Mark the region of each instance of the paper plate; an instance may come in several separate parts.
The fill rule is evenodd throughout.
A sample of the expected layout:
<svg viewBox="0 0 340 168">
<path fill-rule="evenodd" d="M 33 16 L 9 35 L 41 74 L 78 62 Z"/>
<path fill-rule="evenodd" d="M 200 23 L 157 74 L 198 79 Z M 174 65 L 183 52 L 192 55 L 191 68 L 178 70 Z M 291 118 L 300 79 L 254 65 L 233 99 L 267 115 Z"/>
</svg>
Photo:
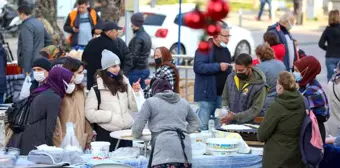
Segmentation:
<svg viewBox="0 0 340 168">
<path fill-rule="evenodd" d="M 129 130 L 125 130 L 115 131 L 110 133 L 110 136 L 113 138 L 124 140 L 134 140 L 136 139 L 132 137 L 132 131 L 130 128 Z M 147 141 L 151 141 L 151 133 L 148 129 L 144 129 L 142 134 L 143 134 L 141 138 L 139 138 L 140 140 Z"/>
</svg>

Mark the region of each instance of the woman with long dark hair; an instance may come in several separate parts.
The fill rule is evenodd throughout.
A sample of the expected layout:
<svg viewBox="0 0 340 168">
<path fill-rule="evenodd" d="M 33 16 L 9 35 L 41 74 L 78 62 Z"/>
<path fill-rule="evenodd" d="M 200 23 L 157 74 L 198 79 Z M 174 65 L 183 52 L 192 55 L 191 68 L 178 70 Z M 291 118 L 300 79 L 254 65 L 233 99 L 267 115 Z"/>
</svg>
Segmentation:
<svg viewBox="0 0 340 168">
<path fill-rule="evenodd" d="M 165 80 L 169 81 L 172 87 L 172 90 L 176 93 L 180 93 L 179 83 L 180 79 L 179 73 L 176 67 L 172 62 L 173 58 L 169 50 L 165 47 L 160 47 L 155 49 L 154 56 L 155 61 L 156 65 L 156 70 L 154 74 L 148 79 L 144 82 L 148 85 L 144 90 L 144 98 L 148 98 L 152 96 L 151 90 L 151 86 L 154 80 L 155 80 L 163 75 Z"/>
<path fill-rule="evenodd" d="M 103 49 L 101 62 L 102 64 L 102 69 L 97 72 L 96 78 L 97 85 L 93 86 L 90 91 L 86 100 L 85 109 L 85 113 L 86 117 L 90 122 L 95 124 L 95 130 L 97 134 L 96 139 L 98 141 L 106 141 L 111 142 L 110 151 L 113 151 L 115 147 L 118 140 L 110 137 L 110 133 L 113 131 L 123 130 L 126 129 L 130 129 L 133 123 L 133 119 L 130 112 L 137 112 L 137 107 L 133 92 L 128 80 L 123 74 L 120 68 L 120 61 L 119 57 L 110 51 Z M 132 146 L 132 141 L 120 141 L 120 147 Z"/>
<path fill-rule="evenodd" d="M 59 119 L 57 122 L 57 126 L 54 135 L 54 146 L 60 146 L 63 139 L 66 133 L 66 122 L 72 122 L 75 126 L 75 134 L 79 142 L 82 149 L 89 145 L 92 139 L 92 129 L 90 123 L 86 120 L 85 115 L 85 89 L 82 83 L 84 76 L 84 64 L 80 61 L 71 57 L 67 57 L 64 62 L 63 67 L 69 70 L 74 74 L 75 78 L 73 83 L 69 84 L 71 88 L 63 99 L 61 107 L 61 111 L 59 115 Z"/>
</svg>

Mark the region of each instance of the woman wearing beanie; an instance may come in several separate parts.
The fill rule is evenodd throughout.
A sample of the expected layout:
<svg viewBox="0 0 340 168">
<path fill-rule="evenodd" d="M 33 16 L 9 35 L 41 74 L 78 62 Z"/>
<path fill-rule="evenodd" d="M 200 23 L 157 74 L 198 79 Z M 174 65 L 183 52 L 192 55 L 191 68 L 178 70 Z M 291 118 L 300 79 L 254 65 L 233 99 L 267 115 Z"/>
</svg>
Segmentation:
<svg viewBox="0 0 340 168">
<path fill-rule="evenodd" d="M 178 71 L 176 67 L 172 62 L 172 56 L 169 50 L 165 47 L 160 47 L 155 49 L 154 56 L 155 61 L 156 65 L 156 71 L 150 78 L 145 81 L 145 84 L 148 85 L 144 90 L 144 98 L 148 98 L 152 96 L 152 91 L 151 86 L 153 82 L 156 78 L 159 78 L 162 74 L 166 75 L 164 79 L 168 81 L 171 85 L 172 90 L 176 93 L 180 92 L 179 84 L 180 78 Z"/>
<path fill-rule="evenodd" d="M 33 72 L 33 76 L 34 80 L 32 82 L 32 86 L 31 84 L 30 91 L 31 93 L 43 83 L 48 76 L 48 74 L 51 69 L 51 63 L 48 59 L 44 58 L 39 58 L 35 60 L 32 65 Z"/>
<path fill-rule="evenodd" d="M 279 73 L 276 88 L 277 96 L 273 102 L 268 108 L 265 115 L 264 120 L 261 124 L 257 132 L 258 140 L 261 142 L 265 142 L 263 155 L 262 168 L 305 168 L 300 151 L 299 144 L 301 127 L 305 116 L 304 98 L 299 92 L 294 76 L 288 72 L 284 71 Z"/>
<path fill-rule="evenodd" d="M 268 44 L 262 44 L 264 45 L 259 45 L 256 49 L 257 60 L 258 59 L 260 63 L 256 67 L 258 68 L 265 74 L 266 78 L 266 83 L 268 88 L 267 97 L 265 102 L 264 107 L 260 114 L 260 116 L 264 116 L 264 113 L 269 105 L 272 103 L 277 95 L 276 89 L 277 81 L 278 76 L 281 71 L 285 71 L 286 69 L 285 65 L 280 61 L 275 59 L 273 50 L 272 49 Z"/>
<path fill-rule="evenodd" d="M 327 95 L 328 101 L 329 99 L 330 115 L 331 116 L 329 119 L 325 124 L 326 130 L 326 136 L 332 135 L 330 136 L 337 137 L 338 135 L 338 129 L 340 125 L 340 61 L 337 65 L 337 67 L 333 76 L 329 82 L 328 84 Z"/>
<path fill-rule="evenodd" d="M 97 133 L 96 140 L 99 141 L 106 141 L 111 142 L 110 151 L 113 151 L 115 147 L 118 140 L 113 138 L 111 138 L 109 134 L 113 131 L 123 130 L 126 129 L 130 129 L 133 123 L 133 119 L 130 112 L 137 112 L 137 106 L 133 92 L 128 80 L 123 74 L 120 68 L 120 60 L 118 56 L 108 50 L 103 50 L 101 59 L 102 69 L 97 72 L 96 81 L 97 85 L 92 87 L 90 91 L 86 100 L 85 107 L 85 116 L 90 122 L 95 124 L 94 128 Z M 132 146 L 132 141 L 120 141 L 119 147 L 123 147 Z"/>
<path fill-rule="evenodd" d="M 313 111 L 317 118 L 320 131 L 324 143 L 326 136 L 324 122 L 328 121 L 329 115 L 329 111 L 328 100 L 324 91 L 320 83 L 316 80 L 316 76 L 321 72 L 321 66 L 319 62 L 315 57 L 311 56 L 307 56 L 297 60 L 294 64 L 294 74 L 298 83 L 300 87 L 299 91 L 308 99 L 309 104 L 311 111 Z"/>
<path fill-rule="evenodd" d="M 91 143 L 93 131 L 89 122 L 85 117 L 85 91 L 84 87 L 82 83 L 84 76 L 84 66 L 82 62 L 76 59 L 69 57 L 67 57 L 63 65 L 63 67 L 69 70 L 74 73 L 74 82 L 68 85 L 70 89 L 68 90 L 62 102 L 61 109 L 57 123 L 56 129 L 54 135 L 54 145 L 58 147 L 60 146 L 63 139 L 66 133 L 66 122 L 72 122 L 75 126 L 75 134 L 82 148 L 83 149 Z"/>
<path fill-rule="evenodd" d="M 143 129 L 145 128 L 146 123 L 148 123 L 148 127 L 152 134 L 152 149 L 149 161 L 149 167 L 158 168 L 187 168 L 192 167 L 192 152 L 190 138 L 189 134 L 199 129 L 200 123 L 199 119 L 187 101 L 181 98 L 178 94 L 173 92 L 172 86 L 167 79 L 156 79 L 152 85 L 152 91 L 153 97 L 146 100 L 137 116 L 136 120 L 133 125 L 132 130 L 133 136 L 138 139 L 142 136 Z"/>
<path fill-rule="evenodd" d="M 62 100 L 68 89 L 69 89 L 68 84 L 73 82 L 73 72 L 61 67 L 57 67 L 52 69 L 49 73 L 47 80 L 30 95 L 29 100 L 31 102 L 30 107 L 30 112 L 28 116 L 28 122 L 30 125 L 26 127 L 24 131 L 19 133 L 14 133 L 14 134 L 8 144 L 8 147 L 16 147 L 20 148 L 21 155 L 26 155 L 32 150 L 36 149 L 36 147 L 40 145 L 45 144 L 49 146 L 53 146 L 53 136 L 55 129 L 57 118 L 59 114 Z"/>
</svg>

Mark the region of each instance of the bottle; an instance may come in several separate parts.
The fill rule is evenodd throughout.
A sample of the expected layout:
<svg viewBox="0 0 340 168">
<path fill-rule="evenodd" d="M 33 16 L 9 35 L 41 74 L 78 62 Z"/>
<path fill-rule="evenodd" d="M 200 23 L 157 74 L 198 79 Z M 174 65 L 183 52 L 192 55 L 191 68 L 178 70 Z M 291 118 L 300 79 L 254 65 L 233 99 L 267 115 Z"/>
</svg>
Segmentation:
<svg viewBox="0 0 340 168">
<path fill-rule="evenodd" d="M 333 144 L 334 144 L 335 147 L 340 147 L 340 126 L 338 126 L 338 134 Z"/>
<path fill-rule="evenodd" d="M 210 117 L 208 124 L 209 133 L 210 132 L 211 132 L 215 130 L 215 122 L 213 117 Z"/>
</svg>

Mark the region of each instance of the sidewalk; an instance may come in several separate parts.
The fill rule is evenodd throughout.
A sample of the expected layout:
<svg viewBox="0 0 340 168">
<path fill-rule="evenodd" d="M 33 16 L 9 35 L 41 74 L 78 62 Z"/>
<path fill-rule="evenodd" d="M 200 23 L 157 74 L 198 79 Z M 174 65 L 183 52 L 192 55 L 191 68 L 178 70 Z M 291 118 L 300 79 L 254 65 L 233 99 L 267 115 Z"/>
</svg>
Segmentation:
<svg viewBox="0 0 340 168">
<path fill-rule="evenodd" d="M 242 14 L 242 27 L 251 31 L 265 31 L 269 25 L 271 25 L 278 21 L 280 17 L 284 12 L 280 11 L 281 12 L 276 12 L 276 18 L 274 18 L 271 22 L 268 17 L 268 13 L 264 12 L 262 16 L 262 21 L 259 21 L 255 20 L 255 19 L 257 15 L 257 11 L 243 11 Z M 328 20 L 326 16 L 318 21 L 310 20 L 306 20 L 303 25 L 295 25 L 293 29 L 298 31 L 300 30 L 319 31 L 323 31 L 327 25 Z M 239 13 L 235 12 L 233 12 L 228 14 L 228 18 L 225 21 L 230 24 L 235 26 L 239 26 Z"/>
</svg>

